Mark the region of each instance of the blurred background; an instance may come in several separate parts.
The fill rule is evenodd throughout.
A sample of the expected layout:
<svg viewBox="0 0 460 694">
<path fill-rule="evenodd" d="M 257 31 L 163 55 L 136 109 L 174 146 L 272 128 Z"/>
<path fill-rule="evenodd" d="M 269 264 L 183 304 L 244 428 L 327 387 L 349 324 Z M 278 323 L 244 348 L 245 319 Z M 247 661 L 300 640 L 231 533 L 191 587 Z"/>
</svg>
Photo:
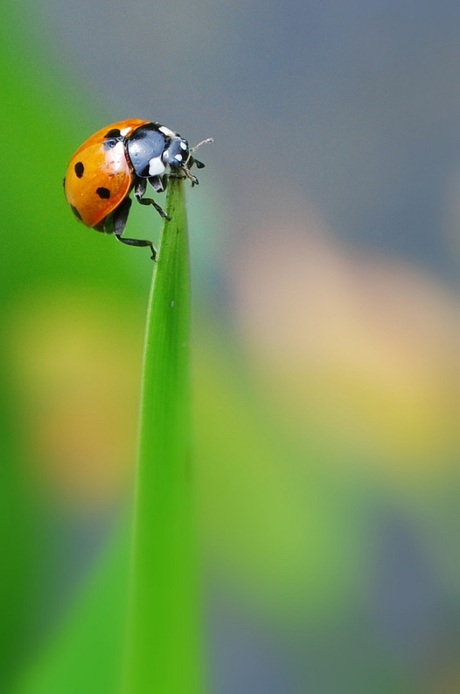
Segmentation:
<svg viewBox="0 0 460 694">
<path fill-rule="evenodd" d="M 1 589 L 0 688 L 31 665 L 54 634 L 55 640 L 114 538 L 129 501 L 133 468 L 144 318 L 152 267 L 146 250 L 129 248 L 76 223 L 65 203 L 61 183 L 69 157 L 84 139 L 106 124 L 132 117 L 161 121 L 194 143 L 212 135 L 216 143 L 202 149 L 201 185 L 188 193 L 192 258 L 194 454 L 206 619 L 208 677 L 212 694 L 454 693 L 460 691 L 459 431 L 460 91 L 460 6 L 454 2 L 301 0 L 211 3 L 86 0 L 3 1 L 0 11 L 0 78 L 2 259 L 0 277 L 1 357 L 0 436 Z M 160 218 L 140 205 L 130 216 L 130 234 L 158 239 Z"/>
</svg>

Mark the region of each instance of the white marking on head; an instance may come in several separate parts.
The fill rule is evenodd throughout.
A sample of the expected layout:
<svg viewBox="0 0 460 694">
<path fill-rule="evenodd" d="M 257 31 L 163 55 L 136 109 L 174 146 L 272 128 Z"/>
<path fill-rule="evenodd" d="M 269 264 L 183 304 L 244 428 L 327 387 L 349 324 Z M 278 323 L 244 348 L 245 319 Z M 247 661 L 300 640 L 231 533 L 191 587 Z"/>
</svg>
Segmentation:
<svg viewBox="0 0 460 694">
<path fill-rule="evenodd" d="M 183 158 L 182 154 L 178 153 L 180 154 L 176 154 L 174 158 L 179 162 L 180 162 L 184 159 Z"/>
<path fill-rule="evenodd" d="M 126 136 L 132 131 L 132 127 L 127 127 L 125 128 L 120 130 L 120 132 L 121 136 L 125 137 Z"/>
<path fill-rule="evenodd" d="M 183 141 L 181 141 L 180 144 L 181 149 L 186 150 L 187 148 L 187 146 L 185 142 Z"/>
<path fill-rule="evenodd" d="M 149 160 L 149 176 L 156 176 L 164 173 L 166 167 L 160 157 L 156 157 Z"/>
<path fill-rule="evenodd" d="M 165 135 L 170 138 L 172 138 L 176 137 L 176 133 L 175 133 L 171 130 L 165 126 L 161 126 L 157 129 Z"/>
</svg>

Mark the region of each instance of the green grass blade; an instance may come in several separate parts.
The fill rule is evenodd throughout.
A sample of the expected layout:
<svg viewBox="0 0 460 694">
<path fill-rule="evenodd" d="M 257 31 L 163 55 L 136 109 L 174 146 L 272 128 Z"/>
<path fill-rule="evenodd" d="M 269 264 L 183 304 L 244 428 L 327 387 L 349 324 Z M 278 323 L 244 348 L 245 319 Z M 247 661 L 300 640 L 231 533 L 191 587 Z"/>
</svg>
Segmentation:
<svg viewBox="0 0 460 694">
<path fill-rule="evenodd" d="M 136 502 L 135 506 L 132 610 L 129 634 L 126 690 L 131 694 L 150 692 L 161 694 L 197 694 L 203 692 L 200 683 L 200 649 L 197 634 L 197 595 L 194 565 L 194 539 L 189 462 L 189 339 L 190 285 L 186 211 L 182 181 L 172 180 L 168 189 L 167 210 L 171 220 L 166 221 L 150 297 L 146 337 Z"/>
</svg>

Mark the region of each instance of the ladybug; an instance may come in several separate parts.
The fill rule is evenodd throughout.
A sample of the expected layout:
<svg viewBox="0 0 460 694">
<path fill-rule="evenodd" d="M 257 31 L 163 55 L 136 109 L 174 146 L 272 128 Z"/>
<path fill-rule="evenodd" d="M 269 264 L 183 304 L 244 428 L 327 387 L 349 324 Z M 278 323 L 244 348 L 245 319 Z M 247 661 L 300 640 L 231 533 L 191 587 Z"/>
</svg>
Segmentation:
<svg viewBox="0 0 460 694">
<path fill-rule="evenodd" d="M 194 186 L 199 181 L 190 170 L 193 165 L 200 169 L 205 166 L 191 155 L 202 144 L 213 141 L 209 138 L 193 148 L 177 133 L 159 123 L 135 119 L 130 119 L 109 125 L 95 133 L 80 146 L 71 158 L 64 180 L 64 188 L 67 201 L 77 219 L 87 226 L 102 232 L 113 233 L 119 241 L 132 246 L 150 246 L 153 261 L 156 259 L 156 250 L 150 241 L 123 237 L 132 201 L 130 195 L 133 190 L 136 200 L 143 205 L 152 205 L 164 219 L 170 219 L 155 200 L 144 196 L 149 182 L 157 194 L 165 190 L 170 177 L 188 178 Z"/>
</svg>

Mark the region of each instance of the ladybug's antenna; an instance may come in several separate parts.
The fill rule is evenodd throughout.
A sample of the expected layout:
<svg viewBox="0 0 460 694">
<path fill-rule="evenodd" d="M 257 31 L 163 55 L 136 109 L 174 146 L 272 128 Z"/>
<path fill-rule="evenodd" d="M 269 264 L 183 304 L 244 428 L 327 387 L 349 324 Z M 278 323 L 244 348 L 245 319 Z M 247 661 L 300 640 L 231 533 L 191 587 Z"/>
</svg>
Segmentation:
<svg viewBox="0 0 460 694">
<path fill-rule="evenodd" d="M 184 166 L 181 167 L 183 172 L 187 178 L 192 182 L 192 186 L 197 185 L 199 182 L 196 176 L 190 172 L 190 168 L 194 165 L 199 169 L 203 169 L 205 165 L 200 161 L 191 156 L 191 153 L 194 152 L 204 144 L 213 143 L 213 138 L 208 138 L 203 140 L 196 145 L 189 148 L 190 155 L 187 160 Z"/>
<path fill-rule="evenodd" d="M 194 152 L 195 151 L 203 145 L 205 144 L 212 143 L 214 142 L 213 138 L 208 138 L 201 141 L 196 145 L 190 148 L 190 152 Z"/>
</svg>

